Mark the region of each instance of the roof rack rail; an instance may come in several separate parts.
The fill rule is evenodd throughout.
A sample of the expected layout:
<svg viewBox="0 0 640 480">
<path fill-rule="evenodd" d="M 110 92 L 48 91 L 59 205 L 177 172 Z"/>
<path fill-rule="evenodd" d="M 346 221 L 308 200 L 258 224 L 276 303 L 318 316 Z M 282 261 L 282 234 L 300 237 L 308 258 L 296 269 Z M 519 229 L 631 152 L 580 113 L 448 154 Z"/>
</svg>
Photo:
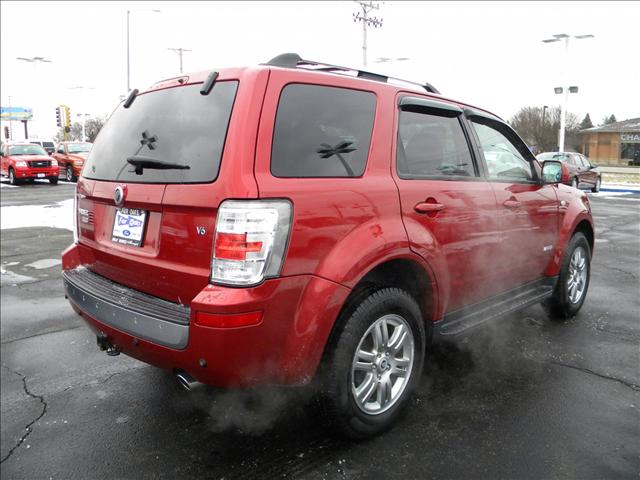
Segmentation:
<svg viewBox="0 0 640 480">
<path fill-rule="evenodd" d="M 316 61 L 302 59 L 297 53 L 284 53 L 273 58 L 263 65 L 287 68 L 312 67 L 311 70 L 333 72 L 355 72 L 357 77 L 387 83 L 400 82 L 410 84 L 424 89 L 430 93 L 441 94 L 432 84 L 426 82 L 423 84 L 398 78 L 353 68 L 334 65 Z"/>
</svg>

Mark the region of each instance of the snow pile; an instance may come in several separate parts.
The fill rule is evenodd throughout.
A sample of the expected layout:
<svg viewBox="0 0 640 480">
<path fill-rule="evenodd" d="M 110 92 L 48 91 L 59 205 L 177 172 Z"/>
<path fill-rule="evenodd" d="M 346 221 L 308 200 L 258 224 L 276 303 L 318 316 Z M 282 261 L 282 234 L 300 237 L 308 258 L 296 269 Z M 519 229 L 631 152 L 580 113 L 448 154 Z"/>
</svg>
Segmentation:
<svg viewBox="0 0 640 480">
<path fill-rule="evenodd" d="M 34 227 L 49 227 L 65 229 L 73 231 L 73 199 L 68 199 L 52 205 L 34 205 L 12 206 L 1 207 L 0 212 L 0 230 Z"/>
</svg>

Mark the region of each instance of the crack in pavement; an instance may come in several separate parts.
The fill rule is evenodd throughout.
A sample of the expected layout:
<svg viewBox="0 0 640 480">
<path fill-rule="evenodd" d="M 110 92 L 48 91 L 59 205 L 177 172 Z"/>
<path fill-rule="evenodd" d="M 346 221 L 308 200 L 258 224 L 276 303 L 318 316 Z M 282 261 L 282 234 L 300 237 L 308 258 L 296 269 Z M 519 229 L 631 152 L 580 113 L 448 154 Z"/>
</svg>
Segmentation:
<svg viewBox="0 0 640 480">
<path fill-rule="evenodd" d="M 85 328 L 84 325 L 79 325 L 74 327 L 68 327 L 60 328 L 48 331 L 40 332 L 34 334 L 5 341 L 0 344 L 2 345 L 7 345 L 16 342 L 37 337 L 57 333 L 69 331 L 78 329 Z"/>
<path fill-rule="evenodd" d="M 633 273 L 626 271 L 622 269 L 603 264 L 604 265 L 598 265 L 598 267 L 603 267 L 610 270 L 617 271 L 630 276 L 635 279 L 638 279 L 637 275 Z"/>
<path fill-rule="evenodd" d="M 29 391 L 26 381 L 26 376 L 18 372 L 12 370 L 4 365 L 1 366 L 10 372 L 21 377 L 24 391 L 27 395 L 40 401 L 43 406 L 42 412 L 33 420 L 26 425 L 25 432 L 14 447 L 10 449 L 6 456 L 0 460 L 0 464 L 5 462 L 24 442 L 28 436 L 32 433 L 32 425 L 43 417 L 46 413 L 48 405 L 43 396 L 34 394 Z"/>
<path fill-rule="evenodd" d="M 602 378 L 618 382 L 636 391 L 640 391 L 640 385 L 635 384 L 616 377 L 611 376 L 599 373 L 584 367 L 581 367 L 573 365 L 555 361 L 551 361 L 550 363 L 556 365 L 576 370 Z"/>
</svg>

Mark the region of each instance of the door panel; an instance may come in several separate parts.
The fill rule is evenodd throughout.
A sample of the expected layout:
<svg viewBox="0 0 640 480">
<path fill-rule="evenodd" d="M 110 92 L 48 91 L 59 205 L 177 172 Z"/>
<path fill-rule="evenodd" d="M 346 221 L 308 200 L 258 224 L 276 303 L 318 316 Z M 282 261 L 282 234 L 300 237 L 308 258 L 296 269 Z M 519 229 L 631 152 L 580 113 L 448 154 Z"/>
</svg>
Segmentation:
<svg viewBox="0 0 640 480">
<path fill-rule="evenodd" d="M 498 224 L 495 195 L 489 183 L 482 178 L 470 150 L 467 136 L 460 118 L 462 111 L 449 104 L 438 105 L 432 99 L 428 103 L 416 101 L 413 106 L 405 96 L 400 102 L 394 175 L 399 190 L 403 220 L 412 249 L 428 261 L 438 281 L 438 287 L 444 312 L 449 312 L 479 301 L 501 291 L 499 268 L 495 264 L 500 244 L 500 230 Z"/>
<path fill-rule="evenodd" d="M 486 165 L 487 176 L 494 191 L 499 212 L 498 221 L 502 234 L 503 242 L 500 253 L 504 267 L 503 281 L 507 281 L 513 288 L 541 277 L 547 266 L 551 260 L 558 234 L 558 203 L 555 186 L 541 184 L 534 166 L 535 160 L 526 146 L 509 126 L 493 119 L 479 118 L 471 118 L 471 122 Z"/>
</svg>

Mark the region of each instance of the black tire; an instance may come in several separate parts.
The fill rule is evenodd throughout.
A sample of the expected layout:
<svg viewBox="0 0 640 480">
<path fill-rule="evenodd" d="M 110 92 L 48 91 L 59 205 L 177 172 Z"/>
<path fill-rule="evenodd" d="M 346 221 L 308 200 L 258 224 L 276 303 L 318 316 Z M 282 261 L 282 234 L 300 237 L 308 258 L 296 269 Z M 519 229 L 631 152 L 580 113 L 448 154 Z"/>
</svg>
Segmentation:
<svg viewBox="0 0 640 480">
<path fill-rule="evenodd" d="M 578 189 L 579 187 L 579 182 L 577 177 L 574 177 L 571 182 L 571 186 L 574 188 Z"/>
<path fill-rule="evenodd" d="M 425 355 L 425 328 L 420 309 L 414 299 L 405 291 L 395 288 L 385 288 L 365 295 L 361 302 L 346 310 L 338 321 L 338 326 L 342 326 L 341 330 L 335 333 L 331 340 L 320 372 L 321 390 L 318 398 L 320 411 L 323 417 L 337 432 L 350 438 L 361 439 L 379 434 L 391 427 L 406 405 L 413 390 L 420 380 Z M 373 414 L 363 411 L 354 397 L 355 379 L 352 367 L 356 352 L 374 324 L 389 315 L 394 318 L 404 320 L 404 324 L 410 328 L 413 341 L 413 362 L 408 375 L 395 399 L 390 398 L 387 408 Z M 371 373 L 371 383 L 376 383 L 375 373 Z M 386 346 L 391 347 L 392 333 Z M 391 378 L 391 367 L 387 366 L 389 373 L 387 378 Z M 392 353 L 390 359 L 398 353 Z M 403 358 L 406 353 L 403 348 Z"/>
<path fill-rule="evenodd" d="M 13 168 L 10 168 L 9 171 L 9 183 L 12 185 L 18 185 L 19 182 L 18 181 L 15 175 Z"/>
<path fill-rule="evenodd" d="M 588 241 L 583 233 L 578 232 L 573 235 L 567 247 L 562 262 L 559 276 L 552 297 L 543 302 L 543 306 L 549 316 L 552 320 L 561 321 L 568 319 L 576 315 L 584 303 L 586 298 L 590 281 L 590 270 L 591 250 Z M 571 279 L 570 268 L 572 257 L 575 251 L 581 247 L 586 254 L 585 262 L 586 276 L 583 290 L 579 299 L 576 303 L 570 299 L 569 283 Z"/>
<path fill-rule="evenodd" d="M 592 189 L 593 194 L 594 193 L 598 193 L 600 190 L 601 183 L 601 179 L 599 176 L 596 180 L 596 184 L 595 185 Z"/>
<path fill-rule="evenodd" d="M 52 185 L 57 185 L 59 180 L 57 177 L 51 177 L 50 176 L 49 181 Z"/>
<path fill-rule="evenodd" d="M 65 171 L 65 177 L 66 181 L 70 182 L 74 182 L 76 181 L 76 177 L 73 174 L 73 169 L 71 165 L 67 165 Z"/>
</svg>

